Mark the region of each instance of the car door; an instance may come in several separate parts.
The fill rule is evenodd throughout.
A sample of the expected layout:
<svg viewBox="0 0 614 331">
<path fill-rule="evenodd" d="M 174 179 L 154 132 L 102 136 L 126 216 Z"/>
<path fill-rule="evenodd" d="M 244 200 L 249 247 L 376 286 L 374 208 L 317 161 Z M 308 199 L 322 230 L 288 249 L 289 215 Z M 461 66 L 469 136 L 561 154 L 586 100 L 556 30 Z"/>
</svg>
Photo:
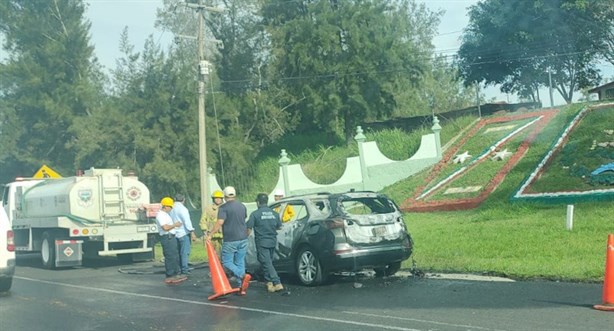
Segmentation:
<svg viewBox="0 0 614 331">
<path fill-rule="evenodd" d="M 309 214 L 304 202 L 300 200 L 290 201 L 275 204 L 271 206 L 274 210 L 279 210 L 279 214 L 282 216 L 286 208 L 293 208 L 294 214 L 288 222 L 284 222 L 280 231 L 278 230 L 276 255 L 274 258 L 274 262 L 277 267 L 286 271 L 289 272 L 293 271 L 293 261 L 292 259 L 293 251 L 302 236 L 306 224 L 309 218 Z"/>
</svg>

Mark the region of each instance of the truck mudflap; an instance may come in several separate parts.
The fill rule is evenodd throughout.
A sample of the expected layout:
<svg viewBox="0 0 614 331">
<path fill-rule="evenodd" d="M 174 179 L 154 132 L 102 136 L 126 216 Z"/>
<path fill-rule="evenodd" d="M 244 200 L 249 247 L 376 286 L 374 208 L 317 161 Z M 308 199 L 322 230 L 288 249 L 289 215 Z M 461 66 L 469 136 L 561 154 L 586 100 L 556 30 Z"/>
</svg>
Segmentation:
<svg viewBox="0 0 614 331">
<path fill-rule="evenodd" d="M 55 267 L 65 267 L 80 266 L 82 263 L 82 248 L 83 240 L 55 240 L 55 245 L 56 251 L 55 258 Z"/>
</svg>

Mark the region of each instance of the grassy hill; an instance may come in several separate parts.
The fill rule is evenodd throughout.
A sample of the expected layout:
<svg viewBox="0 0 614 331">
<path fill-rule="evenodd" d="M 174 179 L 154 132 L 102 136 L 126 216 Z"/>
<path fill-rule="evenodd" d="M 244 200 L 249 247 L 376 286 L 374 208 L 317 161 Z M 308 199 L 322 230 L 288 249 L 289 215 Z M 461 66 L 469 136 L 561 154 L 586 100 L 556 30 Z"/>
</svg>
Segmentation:
<svg viewBox="0 0 614 331">
<path fill-rule="evenodd" d="M 508 174 L 505 179 L 480 207 L 473 210 L 450 212 L 415 213 L 407 214 L 407 222 L 416 242 L 414 258 L 419 268 L 434 271 L 455 271 L 503 275 L 515 278 L 540 278 L 564 280 L 598 281 L 603 279 L 606 241 L 608 233 L 614 233 L 614 205 L 612 201 L 575 203 L 574 225 L 571 231 L 566 230 L 566 205 L 510 201 L 511 196 L 549 150 L 562 131 L 584 105 L 573 105 L 563 108 L 560 112 L 538 136 L 526 154 Z M 614 124 L 614 108 L 609 108 L 587 116 L 576 132 L 570 136 L 565 146 L 575 146 L 575 148 L 563 148 L 534 189 L 546 192 L 594 187 L 585 179 L 581 186 L 583 173 L 574 172 L 574 167 L 563 167 L 559 160 L 575 159 L 576 168 L 594 168 L 597 163 L 614 162 L 613 154 L 596 161 L 591 150 L 592 138 L 587 143 L 587 136 L 595 137 L 605 126 Z M 426 171 L 418 175 L 388 187 L 384 191 L 398 201 L 405 200 L 430 172 Z M 597 188 L 611 187 L 604 184 L 597 184 Z"/>
<path fill-rule="evenodd" d="M 418 213 L 406 213 L 405 219 L 415 242 L 413 261 L 406 261 L 404 268 L 411 268 L 413 263 L 422 271 L 447 272 L 465 272 L 508 276 L 516 279 L 533 278 L 584 281 L 603 281 L 606 242 L 608 233 L 614 233 L 614 205 L 613 201 L 575 203 L 574 224 L 572 231 L 566 229 L 566 203 L 542 203 L 510 200 L 514 193 L 552 147 L 565 128 L 585 105 L 575 104 L 561 109 L 537 135 L 524 155 L 495 189 L 478 208 L 462 211 Z M 592 183 L 586 179 L 586 172 L 601 164 L 614 161 L 614 145 L 610 149 L 590 150 L 596 133 L 614 129 L 614 106 L 586 116 L 547 170 L 532 187 L 533 191 L 547 192 L 566 190 L 601 188 L 614 188 L 610 182 Z M 286 138 L 280 146 L 270 146 L 270 153 L 258 160 L 253 169 L 255 180 L 246 185 L 242 195 L 246 201 L 260 191 L 270 192 L 278 174 L 278 155 L 281 148 L 286 149 L 293 163 L 301 163 L 307 176 L 317 183 L 328 184 L 337 180 L 345 170 L 345 157 L 358 155 L 356 143 L 345 146 L 338 142 L 334 143 L 315 137 L 294 136 Z M 366 133 L 368 141 L 376 141 L 383 154 L 394 160 L 405 160 L 418 149 L 421 135 L 430 132 L 429 127 L 409 133 L 393 130 Z M 431 173 L 431 168 L 382 190 L 400 204 L 411 196 Z M 443 125 L 441 136 L 443 145 L 460 140 L 477 121 L 477 117 L 464 117 Z M 484 168 L 462 179 L 461 184 L 467 185 L 484 180 L 500 169 L 500 165 L 486 164 Z M 473 141 L 468 140 L 466 148 L 483 151 L 491 142 L 501 138 L 501 133 L 481 136 Z M 509 141 L 509 149 L 518 148 L 525 136 L 521 135 Z M 529 118 L 510 123 L 510 129 L 527 123 Z M 448 173 L 454 171 L 454 166 L 449 166 Z M 433 199 L 441 198 L 440 194 Z"/>
</svg>

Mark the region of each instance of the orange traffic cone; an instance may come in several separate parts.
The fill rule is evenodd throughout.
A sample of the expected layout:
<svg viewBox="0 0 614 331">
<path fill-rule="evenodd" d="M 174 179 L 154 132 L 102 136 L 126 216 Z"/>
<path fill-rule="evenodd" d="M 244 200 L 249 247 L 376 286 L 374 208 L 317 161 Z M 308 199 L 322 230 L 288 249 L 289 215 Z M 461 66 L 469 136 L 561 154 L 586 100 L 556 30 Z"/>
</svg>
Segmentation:
<svg viewBox="0 0 614 331">
<path fill-rule="evenodd" d="M 596 309 L 606 311 L 614 311 L 614 234 L 609 234 L 606 252 L 606 263 L 604 280 L 603 295 L 603 304 L 596 305 L 592 306 Z"/>
<path fill-rule="evenodd" d="M 209 258 L 209 266 L 211 275 L 214 294 L 208 297 L 208 300 L 213 300 L 219 297 L 238 292 L 240 291 L 240 288 L 232 288 L 217 256 L 217 254 L 213 246 L 208 239 L 206 242 L 207 253 Z"/>
</svg>

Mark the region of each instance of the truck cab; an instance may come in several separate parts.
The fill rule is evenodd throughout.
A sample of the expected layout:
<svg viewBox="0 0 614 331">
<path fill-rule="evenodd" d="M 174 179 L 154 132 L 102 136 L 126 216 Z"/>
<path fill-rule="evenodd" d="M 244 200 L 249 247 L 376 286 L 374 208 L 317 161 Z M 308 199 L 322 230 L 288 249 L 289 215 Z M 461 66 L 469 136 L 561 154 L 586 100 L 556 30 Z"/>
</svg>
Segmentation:
<svg viewBox="0 0 614 331">
<path fill-rule="evenodd" d="M 6 185 L 3 190 L 2 201 L 2 205 L 8 217 L 9 223 L 12 224 L 12 221 L 20 208 L 20 202 L 22 194 L 31 187 L 43 181 L 42 180 L 34 179 L 29 179 L 18 177 L 15 181 Z"/>
</svg>

